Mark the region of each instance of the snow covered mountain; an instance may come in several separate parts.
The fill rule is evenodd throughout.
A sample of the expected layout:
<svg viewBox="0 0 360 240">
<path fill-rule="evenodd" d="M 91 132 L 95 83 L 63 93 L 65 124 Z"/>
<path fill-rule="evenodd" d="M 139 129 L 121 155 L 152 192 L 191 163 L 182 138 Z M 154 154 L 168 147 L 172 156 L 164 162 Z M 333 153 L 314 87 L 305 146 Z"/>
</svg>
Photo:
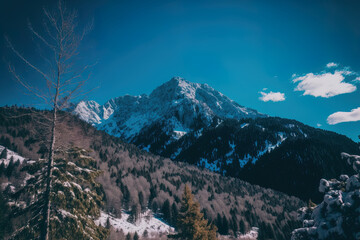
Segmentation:
<svg viewBox="0 0 360 240">
<path fill-rule="evenodd" d="M 239 178 L 263 186 L 273 188 L 304 199 L 320 199 L 316 186 L 321 177 L 332 178 L 342 173 L 346 173 L 351 169 L 341 160 L 340 153 L 344 151 L 359 155 L 357 144 L 345 136 L 311 127 L 294 120 L 270 117 L 255 110 L 243 107 L 206 84 L 191 83 L 179 77 L 175 77 L 154 90 L 150 95 L 132 96 L 127 95 L 110 100 L 102 106 L 93 101 L 81 102 L 74 106 L 70 111 L 84 120 L 92 124 L 97 128 L 137 146 L 141 149 L 178 161 L 187 162 L 225 175 Z"/>
<path fill-rule="evenodd" d="M 107 102 L 103 105 L 100 105 L 94 101 L 82 101 L 70 109 L 70 110 L 81 119 L 90 123 L 112 135 L 120 137 L 130 142 L 135 142 L 137 137 L 142 131 L 155 125 L 163 125 L 163 130 L 167 135 L 172 136 L 172 140 L 176 140 L 188 132 L 194 130 L 200 122 L 203 125 L 208 126 L 217 119 L 227 119 L 225 118 L 238 119 L 263 117 L 267 115 L 259 113 L 255 110 L 243 107 L 206 84 L 191 83 L 180 77 L 175 77 L 157 88 L 148 96 L 144 94 L 139 96 L 132 96 L 128 95 L 112 99 Z"/>
</svg>

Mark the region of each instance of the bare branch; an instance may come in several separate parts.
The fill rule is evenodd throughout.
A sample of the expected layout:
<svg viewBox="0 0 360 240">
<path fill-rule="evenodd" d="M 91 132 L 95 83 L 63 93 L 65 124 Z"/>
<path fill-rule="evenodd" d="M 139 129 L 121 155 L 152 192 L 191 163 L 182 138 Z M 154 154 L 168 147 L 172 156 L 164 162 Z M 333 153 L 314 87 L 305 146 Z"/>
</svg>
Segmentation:
<svg viewBox="0 0 360 240">
<path fill-rule="evenodd" d="M 45 95 L 40 92 L 39 90 L 34 87 L 33 87 L 22 80 L 19 75 L 18 76 L 14 68 L 14 67 L 9 64 L 8 69 L 9 67 L 9 70 L 20 84 L 23 86 L 30 92 L 36 96 L 42 99 L 47 103 L 48 103 L 48 100 Z"/>
<path fill-rule="evenodd" d="M 41 36 L 38 32 L 34 30 L 30 21 L 28 21 L 28 27 L 31 32 L 38 38 L 47 46 L 52 49 L 55 50 L 55 46 L 54 46 L 51 44 Z"/>
<path fill-rule="evenodd" d="M 23 55 L 18 52 L 13 46 L 11 42 L 7 36 L 5 36 L 5 40 L 6 40 L 10 49 L 22 60 L 30 67 L 42 75 L 45 79 L 49 79 L 47 75 L 44 73 L 38 68 L 32 64 L 26 59 L 25 59 Z"/>
</svg>

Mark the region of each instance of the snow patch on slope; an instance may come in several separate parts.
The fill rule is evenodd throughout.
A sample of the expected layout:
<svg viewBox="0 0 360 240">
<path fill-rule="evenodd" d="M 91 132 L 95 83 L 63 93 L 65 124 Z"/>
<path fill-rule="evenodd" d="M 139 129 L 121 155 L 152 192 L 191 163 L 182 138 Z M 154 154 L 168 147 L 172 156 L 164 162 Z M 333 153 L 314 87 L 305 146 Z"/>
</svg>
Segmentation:
<svg viewBox="0 0 360 240">
<path fill-rule="evenodd" d="M 131 223 L 127 221 L 130 215 L 122 211 L 121 218 L 117 218 L 110 215 L 102 211 L 99 219 L 95 220 L 95 224 L 105 226 L 108 218 L 110 223 L 112 227 L 119 230 L 122 229 L 125 234 L 129 233 L 133 233 L 137 232 L 141 237 L 146 229 L 149 234 L 149 237 L 154 236 L 158 236 L 159 233 L 164 233 L 168 234 L 174 232 L 174 228 L 170 226 L 158 218 L 154 216 L 150 210 L 145 211 L 147 212 L 142 213 L 139 220 L 135 223 Z"/>
<path fill-rule="evenodd" d="M 4 163 L 5 167 L 10 163 L 11 159 L 13 159 L 14 163 L 18 161 L 19 161 L 21 165 L 25 159 L 25 158 L 14 152 L 10 150 L 5 148 L 5 147 L 0 145 L 0 164 Z M 2 155 L 5 154 L 4 151 L 7 151 L 6 156 L 7 154 L 6 158 L 1 158 Z"/>
<path fill-rule="evenodd" d="M 175 130 L 174 133 L 174 135 L 173 135 L 176 140 L 180 139 L 182 137 L 188 133 L 185 131 L 179 131 Z"/>
<path fill-rule="evenodd" d="M 272 151 L 276 148 L 280 146 L 286 139 L 286 137 L 284 137 L 284 133 L 282 132 L 277 133 L 277 134 L 280 139 L 274 144 L 266 140 L 265 143 L 265 148 L 263 150 L 259 151 L 258 150 L 257 156 L 253 158 L 252 163 L 255 164 L 258 159 L 263 155 L 266 153 L 270 153 Z"/>
<path fill-rule="evenodd" d="M 218 172 L 220 171 L 220 167 L 218 166 L 219 164 L 218 160 L 212 161 L 214 162 L 209 162 L 207 159 L 203 158 L 201 158 L 199 164 L 198 162 L 198 166 L 205 167 L 205 168 L 210 170 L 214 172 Z"/>
<path fill-rule="evenodd" d="M 244 123 L 243 124 L 242 123 L 240 127 L 242 128 L 246 128 L 245 127 L 249 126 L 249 123 Z"/>
</svg>

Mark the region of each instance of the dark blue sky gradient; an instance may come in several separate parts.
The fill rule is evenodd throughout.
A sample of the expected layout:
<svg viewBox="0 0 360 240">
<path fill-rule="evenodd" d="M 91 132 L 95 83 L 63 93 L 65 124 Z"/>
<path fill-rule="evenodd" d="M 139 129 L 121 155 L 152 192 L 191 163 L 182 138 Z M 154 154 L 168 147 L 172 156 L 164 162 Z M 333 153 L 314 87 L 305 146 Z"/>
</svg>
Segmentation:
<svg viewBox="0 0 360 240">
<path fill-rule="evenodd" d="M 295 85 L 290 78 L 293 73 L 301 74 L 322 72 L 328 62 L 335 62 L 356 72 L 360 72 L 360 1 L 170 1 L 67 1 L 71 5 L 79 10 L 79 16 L 82 24 L 94 17 L 94 29 L 84 42 L 82 55 L 84 61 L 98 62 L 88 87 L 101 86 L 86 97 L 103 103 L 109 99 L 126 94 L 137 95 L 144 93 L 148 94 L 155 88 L 174 76 L 181 76 L 192 82 L 207 83 L 240 104 L 270 115 L 295 119 L 310 125 L 322 124 L 322 128 L 345 134 L 355 140 L 360 133 L 360 122 L 338 124 L 331 126 L 326 123 L 326 118 L 331 114 L 338 111 L 349 111 L 360 106 L 360 89 L 353 93 L 340 95 L 328 99 L 302 96 L 302 92 L 294 92 Z M 33 52 L 33 47 L 29 33 L 26 29 L 26 20 L 30 19 L 35 25 L 40 23 L 41 7 L 55 4 L 48 1 L 2 0 L 0 4 L 0 33 L 9 35 L 17 47 L 30 56 Z M 2 60 L 0 68 L 0 105 L 11 104 L 35 103 L 11 78 Z M 259 92 L 264 88 L 285 93 L 286 98 L 285 102 L 263 102 L 259 100 Z M 0 48 L 4 60 L 12 59 L 10 52 L 5 48 L 2 40 Z M 31 80 L 33 75 L 25 71 L 24 76 Z M 19 70 L 23 70 L 22 66 L 17 66 Z"/>
</svg>

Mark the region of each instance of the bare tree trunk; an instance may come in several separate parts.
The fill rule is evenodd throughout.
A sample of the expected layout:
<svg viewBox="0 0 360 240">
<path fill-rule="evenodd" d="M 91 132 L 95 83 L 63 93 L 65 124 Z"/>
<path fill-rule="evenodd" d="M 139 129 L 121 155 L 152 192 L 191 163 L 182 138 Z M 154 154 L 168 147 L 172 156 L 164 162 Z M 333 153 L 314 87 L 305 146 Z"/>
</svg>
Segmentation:
<svg viewBox="0 0 360 240">
<path fill-rule="evenodd" d="M 50 217 L 51 193 L 52 179 L 52 175 L 54 156 L 54 152 L 56 137 L 55 138 L 56 124 L 57 110 L 55 107 L 53 110 L 53 118 L 51 134 L 50 150 L 49 154 L 46 180 L 47 178 L 46 185 L 46 189 L 44 199 L 45 199 L 44 206 L 43 214 L 44 216 L 44 224 L 43 226 L 41 239 L 46 240 L 50 239 L 49 238 L 49 233 Z"/>
<path fill-rule="evenodd" d="M 44 221 L 43 232 L 41 238 L 43 240 L 49 240 L 50 223 L 51 201 L 52 176 L 54 157 L 56 137 L 56 130 L 57 112 L 58 104 L 57 106 L 59 96 L 60 80 L 61 64 L 60 66 L 61 60 L 61 53 L 58 57 L 57 76 L 57 84 L 55 89 L 54 102 L 52 121 L 51 139 L 50 144 L 50 150 L 49 154 L 46 181 L 46 189 L 44 199 L 45 197 L 44 209 L 43 214 L 44 212 Z"/>
</svg>

